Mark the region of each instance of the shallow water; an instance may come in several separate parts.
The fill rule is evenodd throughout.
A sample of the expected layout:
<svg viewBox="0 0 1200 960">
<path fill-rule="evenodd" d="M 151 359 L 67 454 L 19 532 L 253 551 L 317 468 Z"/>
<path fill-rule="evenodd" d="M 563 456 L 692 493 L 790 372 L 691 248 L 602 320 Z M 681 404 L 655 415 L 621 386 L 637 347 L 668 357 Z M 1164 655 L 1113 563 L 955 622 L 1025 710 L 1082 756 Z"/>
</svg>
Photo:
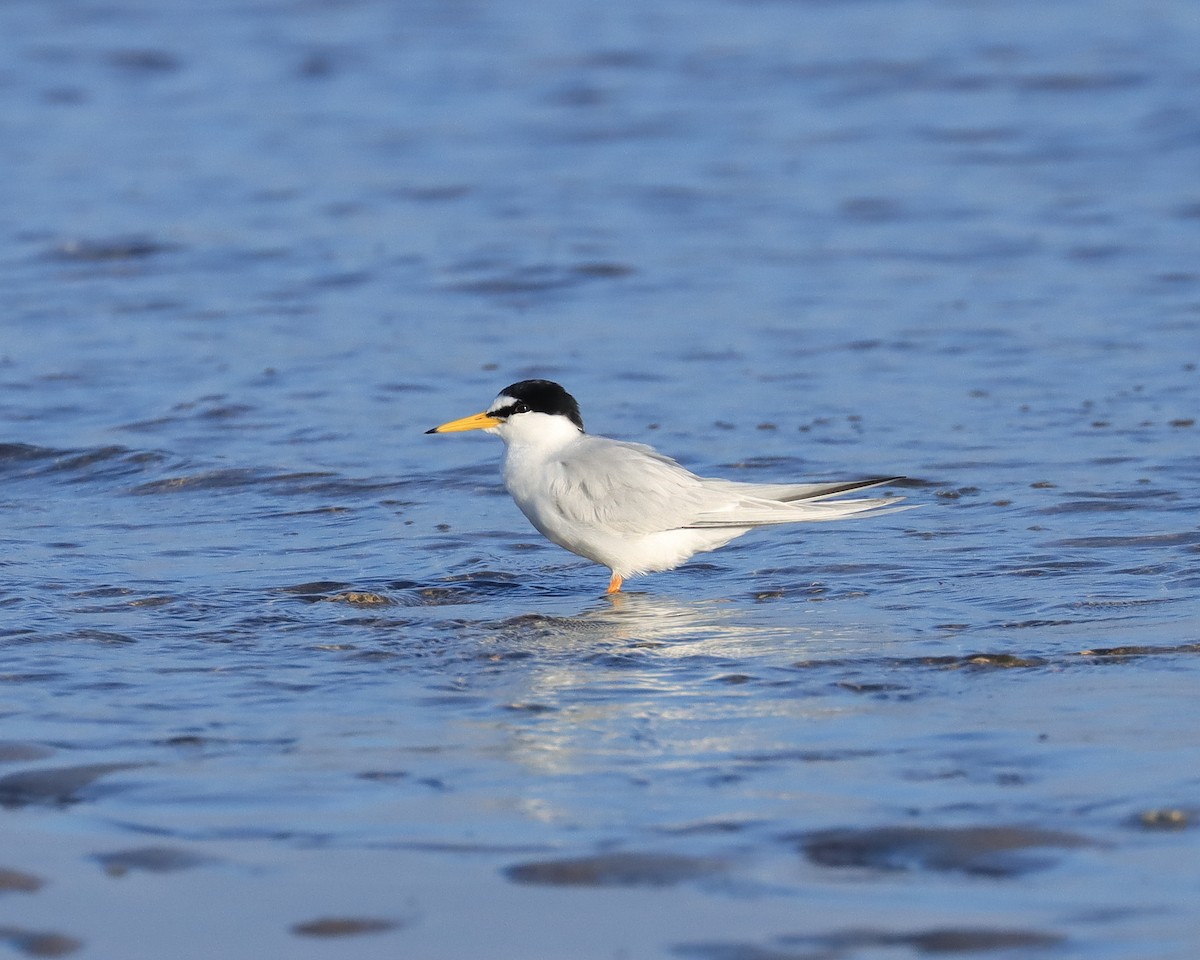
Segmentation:
<svg viewBox="0 0 1200 960">
<path fill-rule="evenodd" d="M 759 960 L 989 954 L 1047 957 L 1192 958 L 1200 947 L 1196 816 L 1200 816 L 1198 390 L 1200 351 L 1200 19 L 1190 1 L 633 4 L 80 3 L 0 7 L 0 76 L 8 187 L 0 197 L 5 300 L 0 347 L 0 611 L 0 942 L 25 955 L 148 958 L 312 956 L 665 957 Z M 483 408 L 504 384 L 531 375 L 559 378 L 580 399 L 589 430 L 653 443 L 703 473 L 774 481 L 902 474 L 914 512 L 757 535 L 605 599 L 606 573 L 540 540 L 499 488 L 495 440 L 422 435 L 433 424 Z"/>
</svg>

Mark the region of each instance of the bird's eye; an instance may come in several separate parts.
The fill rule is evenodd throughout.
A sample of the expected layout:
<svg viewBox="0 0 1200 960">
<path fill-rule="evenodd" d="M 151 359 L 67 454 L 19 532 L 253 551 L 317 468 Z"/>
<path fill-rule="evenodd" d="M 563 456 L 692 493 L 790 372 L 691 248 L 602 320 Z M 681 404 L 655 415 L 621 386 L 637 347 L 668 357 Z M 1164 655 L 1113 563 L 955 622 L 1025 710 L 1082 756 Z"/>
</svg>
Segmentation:
<svg viewBox="0 0 1200 960">
<path fill-rule="evenodd" d="M 518 414 L 530 412 L 529 406 L 523 402 L 516 402 L 512 408 L 512 414 Z"/>
</svg>

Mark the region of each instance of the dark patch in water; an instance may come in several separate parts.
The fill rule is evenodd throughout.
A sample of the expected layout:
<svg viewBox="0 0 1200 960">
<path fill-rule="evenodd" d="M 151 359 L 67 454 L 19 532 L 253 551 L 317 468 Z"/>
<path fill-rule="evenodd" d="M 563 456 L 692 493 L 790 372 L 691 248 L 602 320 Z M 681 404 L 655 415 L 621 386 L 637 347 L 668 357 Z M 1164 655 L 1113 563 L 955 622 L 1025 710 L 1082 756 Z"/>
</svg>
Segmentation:
<svg viewBox="0 0 1200 960">
<path fill-rule="evenodd" d="M 54 754 L 54 750 L 39 744 L 16 741 L 0 741 L 0 763 L 26 761 L 44 759 Z"/>
<path fill-rule="evenodd" d="M 973 667 L 1009 669 L 1016 668 L 1028 668 L 1045 666 L 1049 661 L 1039 657 L 1028 657 L 1005 653 L 977 653 L 960 658 L 959 665 Z"/>
<path fill-rule="evenodd" d="M 104 631 L 86 628 L 74 631 L 66 635 L 67 639 L 75 641 L 83 641 L 111 645 L 117 645 L 132 644 L 138 642 L 132 637 L 112 631 Z"/>
<path fill-rule="evenodd" d="M 503 873 L 515 883 L 538 885 L 598 887 L 665 887 L 722 874 L 726 866 L 720 861 L 704 858 L 663 854 L 630 852 L 604 854 L 574 858 L 525 862 L 508 867 Z"/>
<path fill-rule="evenodd" d="M 322 938 L 344 937 L 385 932 L 398 929 L 402 926 L 398 921 L 376 918 L 352 917 L 327 917 L 296 924 L 291 929 L 292 933 L 299 936 Z"/>
<path fill-rule="evenodd" d="M 32 957 L 52 957 L 65 956 L 78 950 L 83 946 L 82 942 L 71 937 L 53 932 L 33 931 L 4 925 L 0 930 L 0 940 L 5 941 L 16 950 Z"/>
<path fill-rule="evenodd" d="M 1136 645 L 1107 648 L 1097 648 L 1080 651 L 1078 655 L 1101 661 L 1117 661 L 1150 656 L 1170 656 L 1200 653 L 1200 643 L 1186 643 L 1172 646 L 1158 646 Z"/>
<path fill-rule="evenodd" d="M 1089 840 L 1074 834 L 1019 826 L 996 826 L 952 828 L 902 827 L 830 829 L 794 837 L 808 861 L 823 867 L 858 867 L 893 871 L 917 869 L 954 872 L 1001 878 L 1008 878 L 1051 866 L 1054 859 L 1037 851 L 1072 849 L 1091 845 Z"/>
<path fill-rule="evenodd" d="M 315 581 L 313 582 L 284 587 L 280 588 L 283 592 L 293 594 L 314 602 L 328 599 L 330 595 L 348 589 L 350 584 L 338 581 Z"/>
<path fill-rule="evenodd" d="M 793 668 L 802 670 L 835 667 L 858 667 L 873 666 L 895 670 L 909 668 L 935 668 L 947 670 L 1038 668 L 1054 662 L 1046 658 L 999 652 L 995 653 L 980 652 L 964 655 L 940 655 L 886 658 L 859 661 L 844 659 L 798 661 L 792 664 Z M 844 683 L 860 688 L 870 687 L 872 681 L 845 680 Z M 1004 624 L 1005 628 L 1017 626 L 1013 624 Z M 1024 626 L 1036 626 L 1031 621 Z"/>
<path fill-rule="evenodd" d="M 228 468 L 208 470 L 197 473 L 166 478 L 145 483 L 132 488 L 130 492 L 136 495 L 149 495 L 196 491 L 229 490 L 259 485 L 280 486 L 290 489 L 289 493 L 313 490 L 312 481 L 317 480 L 326 481 L 335 474 L 317 472 L 278 474 L 263 468 Z"/>
<path fill-rule="evenodd" d="M 843 201 L 840 206 L 840 212 L 845 218 L 869 223 L 883 223 L 907 219 L 909 215 L 898 201 L 888 197 L 854 197 Z"/>
<path fill-rule="evenodd" d="M 82 800 L 80 793 L 101 778 L 115 772 L 138 768 L 142 764 L 124 763 L 111 763 L 40 769 L 13 773 L 0 778 L 0 805 L 11 808 L 40 805 L 65 805 Z"/>
<path fill-rule="evenodd" d="M 24 892 L 29 893 L 36 892 L 44 885 L 44 881 L 39 877 L 19 871 L 4 868 L 0 868 L 0 892 Z"/>
<path fill-rule="evenodd" d="M 431 607 L 477 603 L 509 595 L 524 588 L 516 579 L 507 579 L 501 574 L 486 575 L 472 575 L 469 579 L 459 578 L 447 585 L 423 586 L 398 601 L 408 605 Z"/>
<path fill-rule="evenodd" d="M 1124 549 L 1146 547 L 1170 547 L 1200 545 L 1200 532 L 1190 531 L 1183 531 L 1176 533 L 1153 534 L 1132 536 L 1105 536 L 1070 538 L 1057 541 L 1054 546 L 1077 548 L 1109 548 Z"/>
<path fill-rule="evenodd" d="M 179 249 L 177 245 L 141 236 L 97 239 L 73 239 L 62 242 L 48 254 L 50 258 L 63 261 L 89 263 L 146 259 Z"/>
<path fill-rule="evenodd" d="M 517 713 L 530 714 L 537 714 L 558 712 L 559 708 L 555 706 L 547 704 L 532 702 L 514 702 L 503 705 L 503 709 Z"/>
<path fill-rule="evenodd" d="M 378 593 L 362 591 L 348 591 L 321 598 L 325 602 L 343 603 L 352 606 L 359 606 L 366 607 L 386 605 L 390 605 L 394 602 L 387 597 Z"/>
<path fill-rule="evenodd" d="M 949 927 L 902 933 L 868 930 L 850 930 L 821 935 L 797 935 L 776 937 L 769 946 L 750 943 L 715 943 L 681 944 L 673 948 L 674 953 L 703 960 L 839 960 L 859 955 L 860 951 L 894 947 L 909 948 L 921 954 L 938 955 L 1055 947 L 1066 941 L 1061 935 L 1036 931 L 965 927 Z"/>
<path fill-rule="evenodd" d="M 449 288 L 460 292 L 499 296 L 536 294 L 571 287 L 590 280 L 623 278 L 633 272 L 633 268 L 623 264 L 604 262 L 585 262 L 569 266 L 552 265 L 546 264 L 522 267 L 509 266 L 489 276 L 455 282 Z"/>
<path fill-rule="evenodd" d="M 395 782 L 411 778 L 411 774 L 407 771 L 401 770 L 372 770 L 362 772 L 357 775 L 359 779 L 375 782 Z"/>
<path fill-rule="evenodd" d="M 174 54 L 162 50 L 152 49 L 128 49 L 111 52 L 108 57 L 109 62 L 114 66 L 126 71 L 148 73 L 167 73 L 180 69 L 181 63 Z"/>
<path fill-rule="evenodd" d="M 1049 73 L 1016 78 L 1017 89 L 1038 92 L 1069 93 L 1088 93 L 1100 90 L 1127 88 L 1143 85 L 1149 79 L 1145 74 L 1133 72 L 1111 72 L 1107 73 Z"/>
<path fill-rule="evenodd" d="M 739 755 L 734 758 L 738 761 L 756 764 L 801 762 L 802 763 L 829 763 L 878 756 L 880 751 L 865 749 L 854 749 L 849 748 L 841 750 L 824 749 L 798 750 L 787 750 L 765 753 Z"/>
<path fill-rule="evenodd" d="M 840 681 L 835 685 L 852 693 L 875 695 L 882 695 L 906 692 L 909 688 L 901 684 L 885 683 L 868 683 L 849 681 Z"/>
<path fill-rule="evenodd" d="M 375 278 L 367 271 L 347 271 L 345 272 L 329 274 L 314 278 L 309 281 L 309 286 L 315 289 L 331 289 L 355 287 L 368 283 Z"/>
<path fill-rule="evenodd" d="M 755 826 L 760 825 L 760 821 L 747 821 L 727 819 L 714 819 L 697 821 L 671 826 L 665 826 L 658 829 L 660 833 L 677 836 L 694 836 L 725 835 L 743 833 Z"/>
<path fill-rule="evenodd" d="M 211 859 L 185 850 L 170 847 L 150 846 L 94 855 L 94 859 L 102 865 L 108 874 L 115 877 L 121 877 L 132 871 L 143 871 L 153 873 L 170 873 L 189 869 L 208 863 L 216 862 Z"/>
<path fill-rule="evenodd" d="M 443 203 L 460 199 L 471 194 L 474 188 L 467 184 L 447 184 L 443 185 L 413 186 L 400 188 L 392 192 L 395 196 L 421 203 Z"/>
</svg>

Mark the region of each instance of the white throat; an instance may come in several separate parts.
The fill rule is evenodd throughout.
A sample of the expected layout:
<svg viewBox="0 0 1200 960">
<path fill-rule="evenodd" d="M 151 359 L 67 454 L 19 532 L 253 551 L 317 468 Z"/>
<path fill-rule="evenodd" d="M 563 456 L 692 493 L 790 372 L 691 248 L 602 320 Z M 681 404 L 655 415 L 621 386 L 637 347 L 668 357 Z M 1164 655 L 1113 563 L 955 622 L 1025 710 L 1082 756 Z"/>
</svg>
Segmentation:
<svg viewBox="0 0 1200 960">
<path fill-rule="evenodd" d="M 510 417 L 502 426 L 493 429 L 511 449 L 522 448 L 531 452 L 535 450 L 547 454 L 566 446 L 584 436 L 581 430 L 565 416 L 531 412 Z"/>
</svg>

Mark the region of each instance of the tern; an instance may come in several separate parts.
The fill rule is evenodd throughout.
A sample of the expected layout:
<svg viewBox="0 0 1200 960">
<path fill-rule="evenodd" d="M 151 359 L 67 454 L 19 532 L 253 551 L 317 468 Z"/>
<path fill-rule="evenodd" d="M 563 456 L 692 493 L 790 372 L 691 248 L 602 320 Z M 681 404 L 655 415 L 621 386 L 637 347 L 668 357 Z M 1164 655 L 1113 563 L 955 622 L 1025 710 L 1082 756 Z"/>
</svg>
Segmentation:
<svg viewBox="0 0 1200 960">
<path fill-rule="evenodd" d="M 907 508 L 892 506 L 904 498 L 892 496 L 834 500 L 830 497 L 903 479 L 892 477 L 843 482 L 788 484 L 747 483 L 699 476 L 647 445 L 586 434 L 577 400 L 556 382 L 540 379 L 518 381 L 502 390 L 487 410 L 431 428 L 428 434 L 481 430 L 499 436 L 507 446 L 502 471 L 505 488 L 532 525 L 551 542 L 611 570 L 608 594 L 616 594 L 629 577 L 674 569 L 698 553 L 714 550 L 756 528 L 799 522 L 825 521 Z"/>
</svg>

